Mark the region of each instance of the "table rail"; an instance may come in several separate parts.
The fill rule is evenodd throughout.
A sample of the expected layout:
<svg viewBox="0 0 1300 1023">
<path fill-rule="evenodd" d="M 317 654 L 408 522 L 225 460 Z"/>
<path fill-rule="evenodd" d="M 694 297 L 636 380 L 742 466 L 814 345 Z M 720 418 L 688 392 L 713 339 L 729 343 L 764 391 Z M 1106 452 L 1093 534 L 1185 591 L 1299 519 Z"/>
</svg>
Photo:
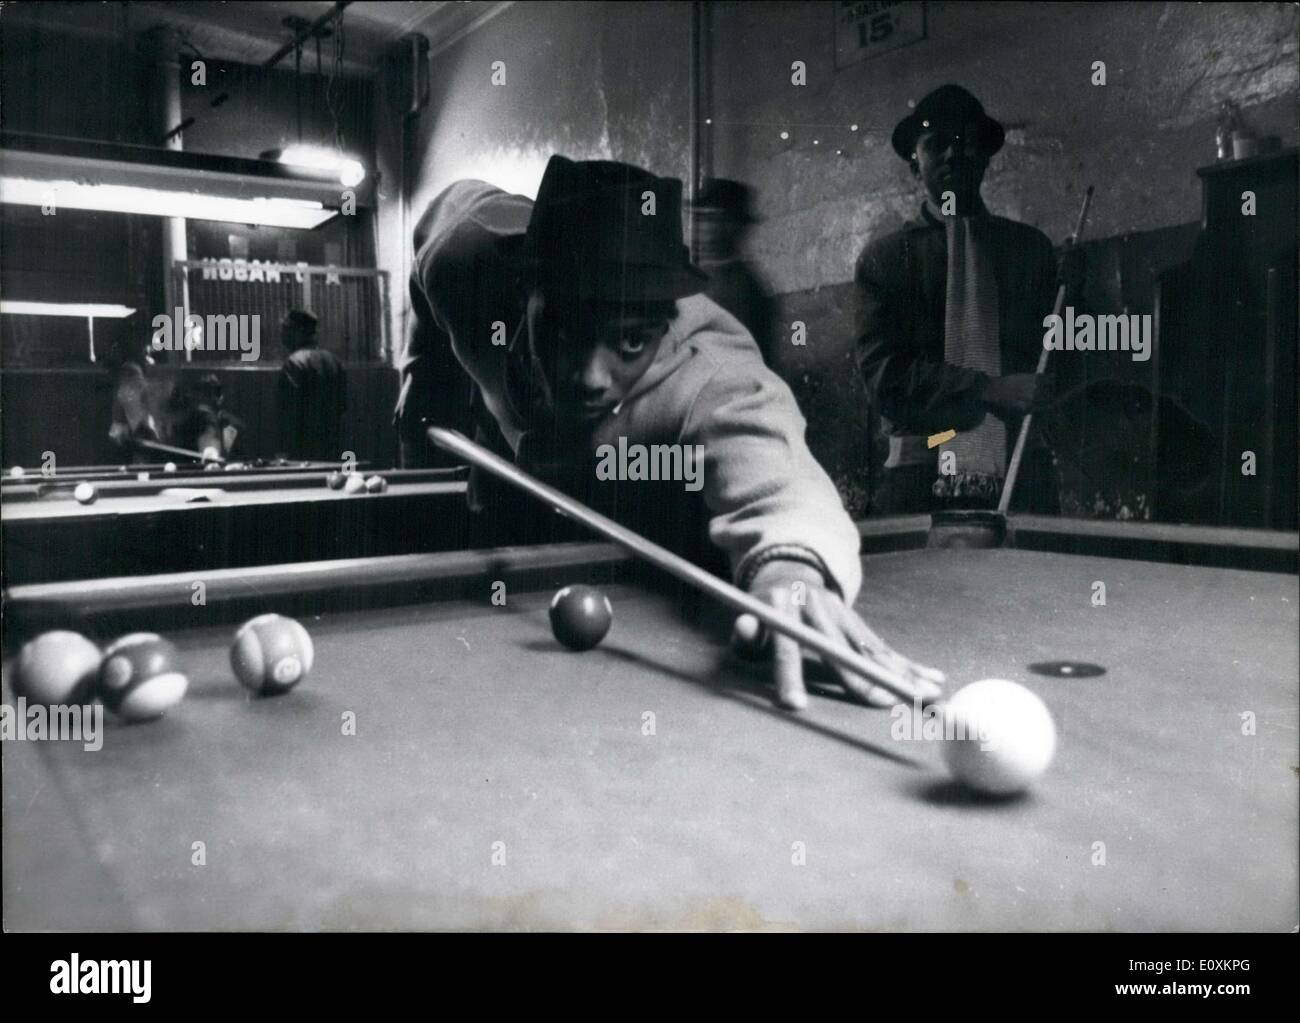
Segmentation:
<svg viewBox="0 0 1300 1023">
<path fill-rule="evenodd" d="M 511 589 L 584 581 L 613 582 L 635 560 L 615 545 L 604 543 L 564 543 L 532 546 L 360 558 L 21 585 L 5 590 L 6 646 L 33 633 L 54 628 L 70 628 L 89 633 L 115 634 L 129 628 L 175 629 L 208 626 L 265 612 L 318 613 L 328 610 L 342 611 L 434 600 L 468 599 L 491 600 L 493 583 L 501 579 Z M 197 592 L 202 592 L 203 604 L 194 604 Z"/>
</svg>

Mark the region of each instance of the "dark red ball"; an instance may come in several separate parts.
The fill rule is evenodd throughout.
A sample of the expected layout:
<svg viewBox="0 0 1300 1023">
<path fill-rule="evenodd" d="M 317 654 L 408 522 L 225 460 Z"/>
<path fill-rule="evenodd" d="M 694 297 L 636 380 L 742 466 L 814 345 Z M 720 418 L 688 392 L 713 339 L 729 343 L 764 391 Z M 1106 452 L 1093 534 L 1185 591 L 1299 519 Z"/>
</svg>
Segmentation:
<svg viewBox="0 0 1300 1023">
<path fill-rule="evenodd" d="M 577 651 L 588 650 L 600 643 L 608 632 L 612 623 L 612 607 L 606 595 L 595 587 L 584 585 L 571 585 L 563 588 L 556 593 L 550 605 L 550 619 L 553 632 L 559 642 L 570 649 Z"/>
</svg>

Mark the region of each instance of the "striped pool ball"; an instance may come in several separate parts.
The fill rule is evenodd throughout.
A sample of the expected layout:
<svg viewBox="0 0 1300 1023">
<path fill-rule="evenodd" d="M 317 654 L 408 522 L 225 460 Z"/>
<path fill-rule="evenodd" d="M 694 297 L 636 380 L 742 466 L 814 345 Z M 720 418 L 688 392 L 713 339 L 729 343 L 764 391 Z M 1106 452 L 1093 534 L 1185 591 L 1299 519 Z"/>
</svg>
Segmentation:
<svg viewBox="0 0 1300 1023">
<path fill-rule="evenodd" d="M 303 679 L 311 670 L 314 659 L 314 646 L 308 631 L 295 619 L 273 613 L 258 616 L 244 623 L 236 633 L 230 652 L 231 665 L 236 676 L 245 687 L 258 694 L 269 695 L 286 692 Z"/>
<path fill-rule="evenodd" d="M 382 476 L 374 475 L 365 480 L 365 488 L 367 492 L 373 494 L 387 492 L 387 482 Z"/>
<path fill-rule="evenodd" d="M 30 702 L 49 706 L 81 704 L 88 701 L 93 692 L 102 657 L 99 647 L 81 634 L 64 630 L 55 630 L 37 636 L 22 647 L 16 663 L 13 683 L 14 693 Z"/>
<path fill-rule="evenodd" d="M 105 650 L 98 680 L 98 695 L 108 708 L 127 721 L 143 721 L 159 717 L 182 700 L 188 687 L 188 679 L 179 666 L 179 655 L 174 644 L 154 633 L 134 633 L 119 638 Z"/>
</svg>

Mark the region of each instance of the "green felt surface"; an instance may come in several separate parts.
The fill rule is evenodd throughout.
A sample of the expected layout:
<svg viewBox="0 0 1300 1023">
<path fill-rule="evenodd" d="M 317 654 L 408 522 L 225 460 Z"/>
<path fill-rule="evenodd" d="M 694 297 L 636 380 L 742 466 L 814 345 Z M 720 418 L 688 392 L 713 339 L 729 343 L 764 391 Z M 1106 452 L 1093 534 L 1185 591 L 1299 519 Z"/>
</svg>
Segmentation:
<svg viewBox="0 0 1300 1023">
<path fill-rule="evenodd" d="M 1290 576 L 1006 550 L 901 552 L 867 558 L 861 611 L 899 649 L 944 670 L 957 684 L 995 675 L 1027 683 L 1050 705 L 1061 734 L 1056 764 L 1028 797 L 998 804 L 974 800 L 946 780 L 936 744 L 891 739 L 891 715 L 821 693 L 802 716 L 773 709 L 760 672 L 731 660 L 721 628 L 643 588 L 610 587 L 616 625 L 597 651 L 573 655 L 553 643 L 545 615 L 550 592 L 511 593 L 506 608 L 457 601 L 304 619 L 316 640 L 317 664 L 310 679 L 287 697 L 254 701 L 235 685 L 225 660 L 229 629 L 177 632 L 193 678 L 188 700 L 163 722 L 109 729 L 99 753 L 68 744 L 3 744 L 5 927 L 10 929 L 766 928 L 1291 930 L 1297 920 L 1297 578 Z M 1096 661 L 1109 670 L 1097 679 L 1038 678 L 1026 666 L 1049 659 Z M 1094 581 L 1106 583 L 1106 606 L 1091 605 Z M 205 843 L 206 866 L 191 864 L 193 842 Z M 1257 735 L 1241 734 L 1245 712 L 1255 714 Z M 356 735 L 341 734 L 347 713 L 356 714 Z"/>
</svg>

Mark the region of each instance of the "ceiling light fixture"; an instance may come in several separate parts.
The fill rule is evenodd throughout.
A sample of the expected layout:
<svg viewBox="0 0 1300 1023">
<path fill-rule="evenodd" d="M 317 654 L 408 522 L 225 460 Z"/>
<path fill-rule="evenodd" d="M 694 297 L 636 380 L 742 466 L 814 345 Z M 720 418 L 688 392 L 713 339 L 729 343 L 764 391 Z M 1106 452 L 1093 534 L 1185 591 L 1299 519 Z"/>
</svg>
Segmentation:
<svg viewBox="0 0 1300 1023">
<path fill-rule="evenodd" d="M 325 172 L 345 187 L 355 187 L 365 179 L 366 173 L 364 165 L 359 161 L 342 153 L 320 146 L 299 143 L 280 149 L 269 150 L 260 154 L 260 159 L 279 163 L 291 167 Z"/>
<path fill-rule="evenodd" d="M 0 133 L 0 203 L 59 207 L 303 229 L 313 229 L 337 216 L 339 177 L 328 172 L 303 166 L 140 146 L 15 133 Z"/>
<path fill-rule="evenodd" d="M 74 317 L 79 318 L 93 318 L 118 319 L 133 315 L 136 310 L 131 307 L 115 304 L 81 303 L 66 303 L 14 300 L 0 300 L 0 314 Z"/>
</svg>

